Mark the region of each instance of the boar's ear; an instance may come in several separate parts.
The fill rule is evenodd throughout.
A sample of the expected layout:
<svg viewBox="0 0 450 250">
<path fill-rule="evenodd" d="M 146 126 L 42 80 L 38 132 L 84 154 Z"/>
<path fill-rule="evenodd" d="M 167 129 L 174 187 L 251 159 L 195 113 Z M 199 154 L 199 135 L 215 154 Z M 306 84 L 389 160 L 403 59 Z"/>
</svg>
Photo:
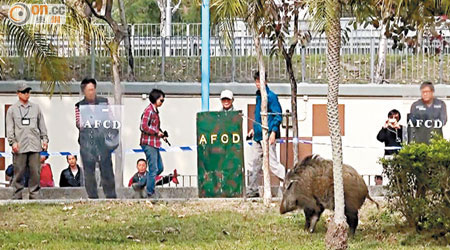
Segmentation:
<svg viewBox="0 0 450 250">
<path fill-rule="evenodd" d="M 320 156 L 318 155 L 310 155 L 306 157 L 305 157 L 299 165 L 304 166 L 311 165 L 315 160 L 320 159 Z"/>
<path fill-rule="evenodd" d="M 306 166 L 311 165 L 313 161 L 317 158 L 317 155 L 310 155 L 306 157 L 303 160 L 295 166 L 293 171 L 294 171 L 295 174 L 300 174 L 302 170 L 306 168 Z"/>
</svg>

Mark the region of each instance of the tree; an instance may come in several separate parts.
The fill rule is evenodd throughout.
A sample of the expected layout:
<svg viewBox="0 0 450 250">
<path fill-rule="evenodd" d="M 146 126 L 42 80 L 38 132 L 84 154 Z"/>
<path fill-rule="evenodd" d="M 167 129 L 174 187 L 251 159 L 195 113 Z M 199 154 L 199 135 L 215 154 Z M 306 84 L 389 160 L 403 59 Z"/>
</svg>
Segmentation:
<svg viewBox="0 0 450 250">
<path fill-rule="evenodd" d="M 434 0 L 430 1 L 412 0 L 405 1 L 401 0 L 380 0 L 374 5 L 377 9 L 371 11 L 370 23 L 376 27 L 381 26 L 380 42 L 377 67 L 375 75 L 375 83 L 383 83 L 385 80 L 385 71 L 387 43 L 387 39 L 392 39 L 394 43 L 393 49 L 397 48 L 401 50 L 407 46 L 415 48 L 416 53 L 423 53 L 423 46 L 424 34 L 430 34 L 434 38 L 442 38 L 436 29 L 446 23 L 447 16 L 449 13 L 450 0 Z M 359 18 L 359 22 L 367 23 L 367 19 L 365 20 Z M 382 20 L 380 25 L 378 20 Z"/>
<path fill-rule="evenodd" d="M 159 12 L 156 10 L 159 10 L 158 5 L 155 0 L 126 0 L 125 5 L 127 6 L 126 11 L 127 20 L 132 24 L 139 23 L 157 23 L 160 21 Z"/>
<path fill-rule="evenodd" d="M 68 65 L 67 58 L 58 55 L 58 48 L 53 42 L 55 37 L 62 36 L 68 38 L 70 44 L 81 44 L 80 37 L 93 37 L 100 41 L 104 40 L 104 35 L 96 26 L 92 25 L 83 13 L 83 9 L 78 6 L 74 6 L 66 5 L 68 11 L 66 14 L 66 23 L 59 25 L 46 24 L 44 25 L 34 25 L 32 24 L 20 26 L 10 21 L 6 9 L 0 10 L 0 38 L 8 40 L 18 51 L 20 56 L 31 55 L 36 59 L 36 65 L 40 65 L 40 78 L 44 92 L 48 92 L 50 96 L 54 93 L 56 87 L 60 88 L 68 88 L 69 80 L 73 77 L 67 74 Z M 4 1 L 3 4 L 9 6 L 17 2 L 15 1 Z M 33 1 L 20 1 L 26 4 Z M 7 60 L 0 59 L 3 62 Z"/>
<path fill-rule="evenodd" d="M 161 12 L 158 6 L 158 2 L 155 0 L 125 0 L 126 12 L 127 19 L 129 23 L 133 24 L 148 23 L 161 23 L 161 14 L 165 15 L 168 13 L 164 10 L 165 11 Z M 199 1 L 195 0 L 183 0 L 179 6 L 178 10 L 175 13 L 172 9 L 172 21 L 175 22 L 193 23 L 197 23 L 201 22 L 200 7 L 201 5 Z M 166 26 L 164 24 L 161 28 Z M 165 6 L 168 4 L 162 4 Z"/>
<path fill-rule="evenodd" d="M 347 248 L 347 235 L 348 227 L 345 216 L 344 191 L 342 172 L 343 157 L 342 154 L 342 140 L 340 132 L 341 130 L 339 121 L 338 104 L 338 97 L 340 78 L 340 62 L 341 30 L 340 19 L 342 7 L 340 1 L 332 0 L 325 0 L 326 21 L 325 30 L 327 41 L 327 71 L 328 83 L 327 106 L 327 115 L 332 146 L 333 173 L 334 183 L 335 206 L 334 219 L 327 231 L 327 244 L 330 248 L 339 249 Z"/>
<path fill-rule="evenodd" d="M 309 33 L 302 33 L 299 27 L 299 12 L 305 5 L 305 1 L 301 0 L 290 1 L 286 0 L 275 1 L 271 0 L 267 6 L 265 21 L 266 22 L 264 31 L 267 35 L 273 44 L 272 53 L 277 52 L 282 55 L 285 61 L 291 87 L 291 102 L 293 134 L 294 139 L 293 146 L 293 164 L 296 165 L 299 159 L 298 152 L 298 143 L 296 142 L 299 134 L 298 129 L 297 100 L 297 84 L 295 74 L 293 68 L 292 60 L 296 47 L 298 43 L 304 44 L 308 41 L 310 37 Z M 291 34 L 291 26 L 293 26 L 293 34 Z"/>
<path fill-rule="evenodd" d="M 385 79 L 386 60 L 387 46 L 386 28 L 387 24 L 390 20 L 388 19 L 391 8 L 392 3 L 388 0 L 381 0 L 380 6 L 380 10 L 381 28 L 379 45 L 378 56 L 378 60 L 375 75 L 375 83 L 380 84 L 384 83 Z"/>
<path fill-rule="evenodd" d="M 335 249 L 345 249 L 349 246 L 347 245 L 348 235 L 348 226 L 345 215 L 344 190 L 342 172 L 343 159 L 342 150 L 342 141 L 338 110 L 338 97 L 340 78 L 340 58 L 341 36 L 341 25 L 340 20 L 342 9 L 342 2 L 334 0 L 308 0 L 308 8 L 313 20 L 314 26 L 316 30 L 324 30 L 326 35 L 327 43 L 327 74 L 328 82 L 327 105 L 327 112 L 328 124 L 332 147 L 333 174 L 334 192 L 334 217 L 328 227 L 325 241 L 328 248 Z"/>
<path fill-rule="evenodd" d="M 343 161 L 342 152 L 342 140 L 340 134 L 340 129 L 338 111 L 338 97 L 340 77 L 340 59 L 341 31 L 340 18 L 343 5 L 347 5 L 353 8 L 357 23 L 364 23 L 368 20 L 373 21 L 376 15 L 368 6 L 376 6 L 377 0 L 368 0 L 364 1 L 356 0 L 308 0 L 308 8 L 313 18 L 314 25 L 317 29 L 325 31 L 327 39 L 327 73 L 328 83 L 327 106 L 327 115 L 332 147 L 333 172 L 334 184 L 335 206 L 334 218 L 327 230 L 326 243 L 328 248 L 337 249 L 347 249 L 347 232 L 348 226 L 345 219 L 345 212 L 344 195 L 342 173 L 342 165 Z M 407 30 L 409 25 L 426 24 L 434 24 L 435 18 L 433 9 L 423 10 L 430 15 L 424 16 L 419 15 L 420 11 L 414 11 L 410 12 L 408 6 L 419 6 L 421 1 L 413 1 L 395 0 L 394 6 L 398 7 L 395 15 L 390 18 L 398 23 L 390 25 L 386 21 L 386 32 L 395 31 L 401 36 Z M 450 0 L 445 0 L 446 11 L 448 11 L 450 6 Z M 401 41 L 401 39 L 393 40 L 396 41 Z"/>
<path fill-rule="evenodd" d="M 170 0 L 157 0 L 157 2 L 160 12 L 160 33 L 163 38 L 166 37 L 170 37 L 171 35 L 172 16 L 178 9 L 181 3 L 181 0 L 179 0 L 177 4 L 176 5 L 172 7 L 172 1 Z"/>
<path fill-rule="evenodd" d="M 113 76 L 112 82 L 114 86 L 114 105 L 122 105 L 122 95 L 121 76 L 120 67 L 119 48 L 120 44 L 124 39 L 129 37 L 129 28 L 126 21 L 124 3 L 123 5 L 123 0 L 117 0 L 120 13 L 120 22 L 117 22 L 112 16 L 113 0 L 84 0 L 84 2 L 89 8 L 93 16 L 104 21 L 109 25 L 115 35 L 112 40 L 107 42 L 107 47 L 109 50 L 111 55 Z M 122 143 L 120 142 L 116 152 L 115 163 L 115 172 L 116 184 L 123 187 L 123 178 Z"/>
<path fill-rule="evenodd" d="M 266 87 L 266 80 L 265 67 L 262 53 L 261 42 L 261 30 L 263 26 L 263 20 L 265 8 L 264 2 L 260 0 L 253 0 L 248 3 L 248 15 L 246 18 L 247 25 L 251 28 L 257 56 L 258 65 L 260 76 L 261 109 L 262 127 L 263 128 L 262 132 L 263 138 L 262 142 L 263 152 L 263 168 L 264 190 L 263 200 L 265 205 L 269 206 L 271 199 L 271 185 L 270 181 L 269 158 L 268 124 L 268 97 Z"/>
<path fill-rule="evenodd" d="M 231 39 L 233 36 L 235 22 L 236 18 L 243 18 L 250 29 L 252 33 L 256 52 L 260 76 L 261 108 L 261 112 L 263 132 L 263 158 L 264 192 L 264 203 L 267 207 L 271 201 L 271 188 L 270 181 L 269 158 L 268 125 L 267 103 L 268 103 L 265 78 L 265 68 L 261 45 L 261 37 L 263 37 L 265 2 L 261 0 L 216 0 L 211 4 L 212 22 L 220 26 L 219 27 L 224 33 L 228 45 L 231 44 Z"/>
</svg>

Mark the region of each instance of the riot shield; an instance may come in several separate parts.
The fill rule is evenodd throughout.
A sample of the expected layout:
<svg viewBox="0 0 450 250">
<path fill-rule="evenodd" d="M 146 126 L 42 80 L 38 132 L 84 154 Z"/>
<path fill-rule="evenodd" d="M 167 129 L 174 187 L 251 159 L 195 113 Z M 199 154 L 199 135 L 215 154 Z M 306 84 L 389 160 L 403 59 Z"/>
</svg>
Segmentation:
<svg viewBox="0 0 450 250">
<path fill-rule="evenodd" d="M 115 185 L 122 186 L 122 168 L 123 164 L 121 142 L 121 135 L 123 106 L 119 105 L 109 105 L 106 103 L 94 105 L 80 105 L 79 109 L 80 113 L 80 122 L 79 120 L 80 133 L 79 138 L 81 159 L 84 169 L 86 190 L 89 197 L 97 197 L 97 181 L 95 177 L 95 169 L 99 168 L 101 175 L 101 183 L 106 197 L 115 197 Z M 112 156 L 114 151 L 115 169 L 115 173 L 113 169 Z M 119 177 L 115 179 L 115 174 Z"/>
</svg>

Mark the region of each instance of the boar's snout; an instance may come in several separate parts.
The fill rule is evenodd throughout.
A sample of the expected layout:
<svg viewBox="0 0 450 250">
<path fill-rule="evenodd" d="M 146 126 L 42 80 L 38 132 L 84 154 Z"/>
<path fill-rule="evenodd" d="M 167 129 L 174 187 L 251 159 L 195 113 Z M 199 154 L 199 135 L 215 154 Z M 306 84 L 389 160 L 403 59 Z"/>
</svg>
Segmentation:
<svg viewBox="0 0 450 250">
<path fill-rule="evenodd" d="M 280 214 L 285 214 L 287 212 L 285 208 L 285 202 L 284 197 L 282 201 L 281 200 L 280 209 Z"/>
<path fill-rule="evenodd" d="M 280 214 L 283 214 L 294 210 L 297 208 L 297 204 L 295 195 L 289 190 L 285 190 L 283 193 L 283 197 L 280 206 Z"/>
</svg>

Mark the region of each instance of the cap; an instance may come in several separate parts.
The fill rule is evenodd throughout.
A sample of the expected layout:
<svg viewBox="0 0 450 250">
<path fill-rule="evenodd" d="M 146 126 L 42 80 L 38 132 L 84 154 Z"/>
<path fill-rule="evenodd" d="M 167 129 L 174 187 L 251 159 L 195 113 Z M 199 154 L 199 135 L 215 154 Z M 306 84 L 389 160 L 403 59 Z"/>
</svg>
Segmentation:
<svg viewBox="0 0 450 250">
<path fill-rule="evenodd" d="M 232 100 L 233 98 L 233 92 L 229 90 L 224 90 L 221 92 L 220 99 L 228 98 L 226 99 L 228 99 Z"/>
<path fill-rule="evenodd" d="M 26 83 L 23 83 L 19 84 L 19 85 L 17 89 L 17 92 L 22 92 L 27 90 L 31 90 L 33 88 L 29 87 Z"/>
</svg>

